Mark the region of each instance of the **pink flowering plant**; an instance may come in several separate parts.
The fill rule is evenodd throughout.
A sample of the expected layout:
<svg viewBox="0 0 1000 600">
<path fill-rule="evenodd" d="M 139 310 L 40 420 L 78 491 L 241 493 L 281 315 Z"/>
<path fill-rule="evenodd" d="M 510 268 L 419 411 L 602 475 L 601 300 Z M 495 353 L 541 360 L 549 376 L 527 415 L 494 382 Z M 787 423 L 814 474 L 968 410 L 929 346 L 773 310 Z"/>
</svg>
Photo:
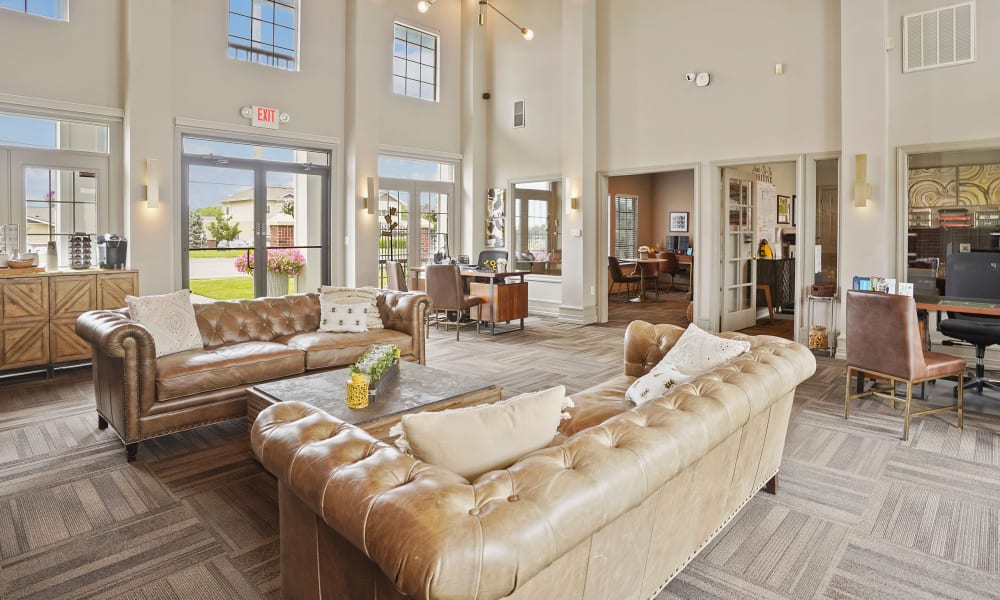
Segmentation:
<svg viewBox="0 0 1000 600">
<path fill-rule="evenodd" d="M 273 249 L 268 251 L 267 266 L 268 271 L 295 277 L 299 276 L 305 268 L 305 259 L 301 252 L 296 249 Z M 252 274 L 254 269 L 254 262 L 252 256 L 248 254 L 242 254 L 235 259 L 235 269 L 241 273 Z"/>
</svg>

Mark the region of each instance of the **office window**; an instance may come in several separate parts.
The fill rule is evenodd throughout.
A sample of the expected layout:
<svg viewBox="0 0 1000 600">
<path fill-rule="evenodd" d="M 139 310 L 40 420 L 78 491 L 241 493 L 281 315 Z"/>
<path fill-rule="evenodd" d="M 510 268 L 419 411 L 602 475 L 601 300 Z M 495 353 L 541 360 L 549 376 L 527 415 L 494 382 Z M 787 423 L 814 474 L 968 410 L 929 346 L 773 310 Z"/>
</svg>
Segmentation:
<svg viewBox="0 0 1000 600">
<path fill-rule="evenodd" d="M 57 20 L 67 20 L 66 4 L 65 0 L 0 0 L 0 8 L 6 9 Z"/>
<path fill-rule="evenodd" d="M 437 86 L 438 36 L 395 22 L 394 29 L 393 52 L 393 93 L 430 101 L 437 101 Z"/>
<path fill-rule="evenodd" d="M 614 255 L 620 260 L 632 260 L 636 258 L 636 254 L 638 242 L 637 229 L 637 198 L 629 196 L 615 196 L 614 203 Z"/>
<path fill-rule="evenodd" d="M 297 70 L 296 32 L 297 20 L 296 0 L 229 0 L 229 15 L 228 54 L 230 58 L 291 70 Z"/>
</svg>

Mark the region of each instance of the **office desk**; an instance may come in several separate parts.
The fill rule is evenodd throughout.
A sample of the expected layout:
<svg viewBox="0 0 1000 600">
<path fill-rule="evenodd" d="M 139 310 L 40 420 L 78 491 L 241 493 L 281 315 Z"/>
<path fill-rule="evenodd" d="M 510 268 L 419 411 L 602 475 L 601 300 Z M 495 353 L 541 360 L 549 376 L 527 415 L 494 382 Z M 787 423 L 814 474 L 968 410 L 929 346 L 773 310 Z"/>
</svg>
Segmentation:
<svg viewBox="0 0 1000 600">
<path fill-rule="evenodd" d="M 519 270 L 495 273 L 487 271 L 471 270 L 460 270 L 460 275 L 468 281 L 470 294 L 483 298 L 486 303 L 472 308 L 471 317 L 477 320 L 489 323 L 491 335 L 524 330 L 524 321 L 528 313 L 528 284 L 523 277 L 531 271 Z M 410 267 L 415 289 L 419 289 L 420 278 L 426 269 L 422 267 Z M 497 329 L 497 322 L 508 322 L 520 320 L 520 327 L 508 329 Z M 476 282 L 475 279 L 489 279 L 488 283 Z M 508 282 L 509 278 L 520 278 L 515 282 Z"/>
<path fill-rule="evenodd" d="M 688 265 L 689 289 L 690 298 L 693 298 L 693 291 L 694 287 L 693 283 L 694 271 L 694 259 L 693 255 L 679 254 L 678 253 L 677 258 L 679 265 Z"/>
<path fill-rule="evenodd" d="M 945 296 L 939 297 L 932 297 L 918 296 L 914 298 L 916 306 L 919 309 L 968 314 L 995 316 L 1000 316 L 1000 303 L 984 299 L 949 297 Z"/>
</svg>

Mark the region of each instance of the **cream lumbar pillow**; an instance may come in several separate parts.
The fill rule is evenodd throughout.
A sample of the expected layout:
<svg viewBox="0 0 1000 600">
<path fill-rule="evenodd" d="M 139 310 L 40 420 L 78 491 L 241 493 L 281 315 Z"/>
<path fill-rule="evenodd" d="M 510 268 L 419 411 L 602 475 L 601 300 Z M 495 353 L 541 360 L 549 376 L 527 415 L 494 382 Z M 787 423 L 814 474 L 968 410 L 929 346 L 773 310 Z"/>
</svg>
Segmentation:
<svg viewBox="0 0 1000 600">
<path fill-rule="evenodd" d="M 626 398 L 638 405 L 661 398 L 672 390 L 675 385 L 689 381 L 698 375 L 730 361 L 749 350 L 750 346 L 749 342 L 722 338 L 704 331 L 692 323 L 659 363 L 645 375 L 633 382 L 626 392 Z"/>
<path fill-rule="evenodd" d="M 325 295 L 320 298 L 321 309 L 320 324 L 320 330 L 330 332 L 345 332 L 358 333 L 368 331 L 367 322 L 367 315 L 371 308 L 368 302 L 345 304 L 331 303 Z"/>
<path fill-rule="evenodd" d="M 330 286 L 321 286 L 319 290 L 321 303 L 325 300 L 330 304 L 352 304 L 366 302 L 371 306 L 367 314 L 366 330 L 377 329 L 383 329 L 384 325 L 377 307 L 377 299 L 378 291 L 372 287 L 353 288 Z"/>
<path fill-rule="evenodd" d="M 193 349 L 203 349 L 204 345 L 195 315 L 189 289 L 167 294 L 137 297 L 127 295 L 125 299 L 131 318 L 147 329 L 153 337 L 157 357 Z"/>
<path fill-rule="evenodd" d="M 561 420 L 568 417 L 562 410 L 573 406 L 572 401 L 566 397 L 564 385 L 539 392 L 525 393 L 497 403 L 435 412 L 427 412 L 403 415 L 399 424 L 392 428 L 389 435 L 400 436 L 396 443 L 399 449 L 425 462 L 446 468 L 470 480 L 495 469 L 505 468 L 527 453 L 546 447 L 554 438 Z"/>
</svg>

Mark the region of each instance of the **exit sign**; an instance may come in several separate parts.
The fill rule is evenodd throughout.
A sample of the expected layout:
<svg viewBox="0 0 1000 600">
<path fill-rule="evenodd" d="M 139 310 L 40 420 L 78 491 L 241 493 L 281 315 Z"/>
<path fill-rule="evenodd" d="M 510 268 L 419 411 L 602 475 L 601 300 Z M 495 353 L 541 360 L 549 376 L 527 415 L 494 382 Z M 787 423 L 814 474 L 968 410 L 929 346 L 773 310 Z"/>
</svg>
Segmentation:
<svg viewBox="0 0 1000 600">
<path fill-rule="evenodd" d="M 241 115 L 251 120 L 251 126 L 274 129 L 278 129 L 280 124 L 289 122 L 289 115 L 276 108 L 260 106 L 246 106 L 241 109 Z"/>
</svg>

